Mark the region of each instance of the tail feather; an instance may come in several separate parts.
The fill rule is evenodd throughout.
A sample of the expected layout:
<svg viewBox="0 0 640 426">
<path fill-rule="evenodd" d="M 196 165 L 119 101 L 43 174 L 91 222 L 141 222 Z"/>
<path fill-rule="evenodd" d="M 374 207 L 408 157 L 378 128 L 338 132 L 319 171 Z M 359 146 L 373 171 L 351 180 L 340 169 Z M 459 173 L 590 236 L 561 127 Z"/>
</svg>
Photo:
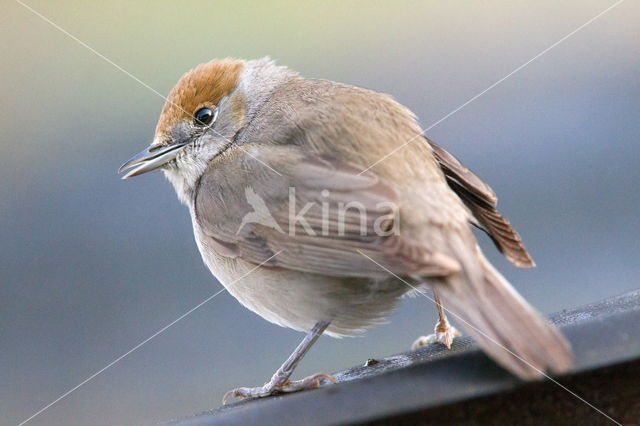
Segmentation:
<svg viewBox="0 0 640 426">
<path fill-rule="evenodd" d="M 449 276 L 444 281 L 433 284 L 443 300 L 444 306 L 449 309 L 457 321 L 477 342 L 482 349 L 497 362 L 523 379 L 534 379 L 543 376 L 545 372 L 563 373 L 572 367 L 572 354 L 569 344 L 559 331 L 520 296 L 506 280 L 484 257 L 479 249 L 475 250 L 460 245 L 456 248 L 455 239 L 452 248 L 463 266 L 463 272 Z"/>
</svg>

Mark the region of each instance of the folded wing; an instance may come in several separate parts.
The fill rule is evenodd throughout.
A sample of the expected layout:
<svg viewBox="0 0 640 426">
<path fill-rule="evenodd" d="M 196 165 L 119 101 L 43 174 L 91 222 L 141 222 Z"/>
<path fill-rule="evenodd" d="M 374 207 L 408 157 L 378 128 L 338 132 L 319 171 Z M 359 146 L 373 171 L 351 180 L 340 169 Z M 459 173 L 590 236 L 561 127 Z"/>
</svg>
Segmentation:
<svg viewBox="0 0 640 426">
<path fill-rule="evenodd" d="M 501 215 L 497 209 L 497 198 L 490 186 L 483 181 L 456 158 L 434 142 L 428 139 L 427 140 L 432 147 L 436 158 L 442 169 L 449 185 L 471 211 L 477 222 L 477 226 L 489 235 L 498 249 L 502 253 L 515 265 L 521 267 L 531 267 L 536 265 L 524 245 L 519 234 L 505 217 Z"/>
<path fill-rule="evenodd" d="M 445 276 L 460 269 L 458 262 L 445 254 L 432 251 L 423 242 L 410 240 L 398 232 L 398 199 L 395 190 L 375 174 L 343 161 L 324 156 L 308 155 L 296 146 L 270 146 L 268 150 L 257 147 L 244 147 L 228 155 L 241 155 L 241 161 L 215 161 L 203 176 L 196 193 L 195 210 L 197 223 L 221 255 L 241 258 L 253 263 L 320 274 L 347 277 L 383 277 L 389 274 L 370 259 L 398 275 Z"/>
</svg>

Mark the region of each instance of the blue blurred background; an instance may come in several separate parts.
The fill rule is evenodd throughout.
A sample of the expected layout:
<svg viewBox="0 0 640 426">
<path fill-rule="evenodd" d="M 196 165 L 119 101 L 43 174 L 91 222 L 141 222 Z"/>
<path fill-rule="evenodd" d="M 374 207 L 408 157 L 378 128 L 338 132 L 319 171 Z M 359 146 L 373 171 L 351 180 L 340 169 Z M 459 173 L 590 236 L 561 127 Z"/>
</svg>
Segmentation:
<svg viewBox="0 0 640 426">
<path fill-rule="evenodd" d="M 189 215 L 159 172 L 122 183 L 115 172 L 120 163 L 149 143 L 164 100 L 13 1 L 7 0 L 0 15 L 0 150 L 0 424 L 18 424 L 221 288 L 202 263 L 193 239 Z M 489 182 L 501 198 L 501 209 L 520 231 L 539 267 L 521 271 L 509 265 L 482 239 L 490 257 L 528 300 L 546 313 L 603 299 L 638 287 L 640 143 L 640 2 L 626 1 L 428 132 L 428 136 L 450 150 Z M 310 77 L 325 78 L 384 91 L 412 109 L 426 128 L 600 12 L 614 1 L 522 2 L 395 2 L 333 1 L 309 4 L 294 2 L 54 2 L 30 0 L 31 6 L 165 95 L 185 70 L 216 57 L 254 58 L 268 55 Z M 32 420 L 31 424 L 146 424 L 216 407 L 226 389 L 265 382 L 303 336 L 266 322 L 223 293 Z M 388 323 L 357 339 L 321 339 L 295 373 L 298 378 L 318 371 L 331 372 L 407 349 L 415 337 L 432 330 L 436 310 L 426 298 L 407 299 Z"/>
</svg>

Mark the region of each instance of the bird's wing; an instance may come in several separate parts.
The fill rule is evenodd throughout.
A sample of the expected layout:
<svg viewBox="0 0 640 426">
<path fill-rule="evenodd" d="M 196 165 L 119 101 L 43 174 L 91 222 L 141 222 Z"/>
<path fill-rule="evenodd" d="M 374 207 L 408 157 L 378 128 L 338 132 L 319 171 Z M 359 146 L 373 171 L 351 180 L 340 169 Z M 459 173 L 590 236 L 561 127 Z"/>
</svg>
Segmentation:
<svg viewBox="0 0 640 426">
<path fill-rule="evenodd" d="M 520 236 L 507 219 L 497 211 L 497 198 L 492 188 L 465 166 L 456 158 L 434 142 L 426 138 L 433 149 L 434 154 L 444 173 L 449 185 L 471 211 L 479 227 L 489 235 L 498 249 L 502 253 L 515 265 L 521 267 L 531 267 L 536 265 L 524 245 Z"/>
<path fill-rule="evenodd" d="M 402 275 L 445 276 L 460 269 L 458 262 L 448 256 L 431 250 L 420 242 L 411 240 L 398 232 L 398 200 L 396 192 L 376 174 L 335 158 L 305 154 L 298 146 L 271 146 L 266 149 L 259 147 L 237 149 L 212 162 L 200 181 L 194 199 L 195 217 L 202 234 L 221 255 L 240 258 L 253 263 L 333 276 L 350 277 L 367 277 L 388 276 L 386 272 L 367 257 L 393 272 Z M 270 220 L 262 220 L 258 223 L 242 220 L 247 215 L 255 212 L 264 218 L 270 215 L 278 226 L 269 226 Z M 264 204 L 253 201 L 250 206 L 245 194 L 251 192 L 261 198 Z M 257 206 L 266 206 L 267 211 L 256 212 Z"/>
</svg>

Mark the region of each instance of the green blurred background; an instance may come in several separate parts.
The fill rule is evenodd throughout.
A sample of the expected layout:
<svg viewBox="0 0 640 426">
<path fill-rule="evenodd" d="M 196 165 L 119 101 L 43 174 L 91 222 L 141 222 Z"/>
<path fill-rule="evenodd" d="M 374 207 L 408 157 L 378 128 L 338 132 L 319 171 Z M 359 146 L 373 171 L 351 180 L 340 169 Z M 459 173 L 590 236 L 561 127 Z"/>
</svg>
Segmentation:
<svg viewBox="0 0 640 426">
<path fill-rule="evenodd" d="M 159 172 L 122 183 L 115 172 L 119 164 L 148 144 L 164 100 L 13 1 L 3 0 L 0 18 L 0 150 L 0 424 L 17 424 L 221 288 L 202 263 L 193 239 L 189 216 Z M 521 271 L 507 264 L 483 238 L 491 258 L 526 298 L 546 313 L 591 302 L 638 287 L 640 142 L 640 2 L 626 1 L 427 133 L 489 181 L 501 198 L 501 208 L 521 232 L 539 267 Z M 612 4 L 608 1 L 528 2 L 487 1 L 443 2 L 366 2 L 362 1 L 296 2 L 58 2 L 30 0 L 29 5 L 160 92 L 166 94 L 185 70 L 216 57 L 254 58 L 268 55 L 308 76 L 331 79 L 387 92 L 414 110 L 426 128 Z M 258 385 L 266 381 L 303 335 L 269 324 L 223 293 L 35 418 L 31 424 L 144 424 L 190 414 L 218 406 L 225 391 L 240 385 Z M 426 298 L 407 299 L 389 323 L 358 339 L 321 339 L 296 372 L 297 378 L 319 371 L 330 372 L 407 349 L 415 337 L 432 329 L 436 310 Z"/>
</svg>

